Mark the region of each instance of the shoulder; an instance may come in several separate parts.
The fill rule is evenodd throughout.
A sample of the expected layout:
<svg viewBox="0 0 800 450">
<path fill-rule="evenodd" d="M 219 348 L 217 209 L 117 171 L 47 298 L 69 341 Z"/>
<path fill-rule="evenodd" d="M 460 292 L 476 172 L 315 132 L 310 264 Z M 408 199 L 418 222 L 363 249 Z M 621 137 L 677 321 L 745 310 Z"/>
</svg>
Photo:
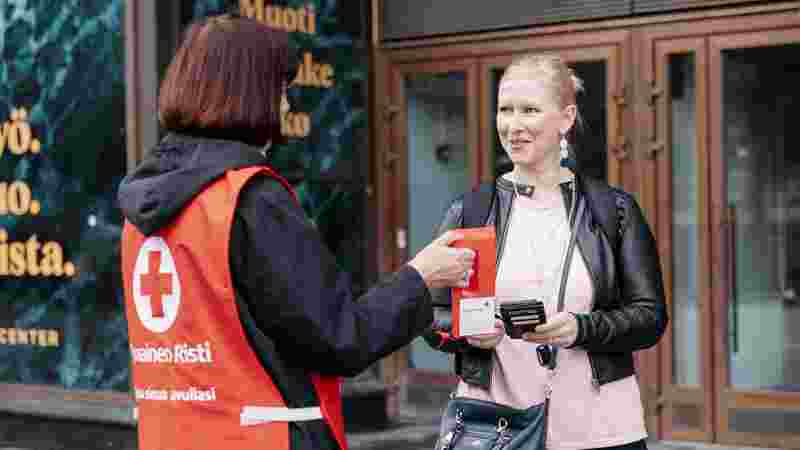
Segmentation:
<svg viewBox="0 0 800 450">
<path fill-rule="evenodd" d="M 449 204 L 446 211 L 446 215 L 462 215 L 466 204 L 471 204 L 485 199 L 490 200 L 495 191 L 495 182 L 485 182 L 472 189 L 456 196 Z"/>
<path fill-rule="evenodd" d="M 582 190 L 586 193 L 593 216 L 602 223 L 610 237 L 614 232 L 622 234 L 632 220 L 639 220 L 643 219 L 642 215 L 635 198 L 632 194 L 620 188 L 612 186 L 604 181 L 589 177 L 581 177 L 580 181 Z"/>
<path fill-rule="evenodd" d="M 290 216 L 296 219 L 302 219 L 305 215 L 302 209 L 297 203 L 293 195 L 277 180 L 265 174 L 252 177 L 241 190 L 237 204 L 237 209 L 239 213 L 249 217 L 253 220 L 262 220 L 268 216 L 275 218 L 285 218 Z"/>
<path fill-rule="evenodd" d="M 276 179 L 265 174 L 261 174 L 251 177 L 242 189 L 240 195 L 240 199 L 248 199 L 280 204 L 288 202 L 293 203 L 295 202 L 291 193 Z"/>
<path fill-rule="evenodd" d="M 463 193 L 450 202 L 445 211 L 443 217 L 439 230 L 440 233 L 447 229 L 453 228 L 460 225 L 462 222 L 464 207 L 464 195 Z"/>
<path fill-rule="evenodd" d="M 595 178 L 585 176 L 580 178 L 581 185 L 586 194 L 593 200 L 603 200 L 603 202 L 621 208 L 627 209 L 636 203 L 635 197 L 628 192 L 620 188 L 610 185 L 606 182 Z"/>
</svg>

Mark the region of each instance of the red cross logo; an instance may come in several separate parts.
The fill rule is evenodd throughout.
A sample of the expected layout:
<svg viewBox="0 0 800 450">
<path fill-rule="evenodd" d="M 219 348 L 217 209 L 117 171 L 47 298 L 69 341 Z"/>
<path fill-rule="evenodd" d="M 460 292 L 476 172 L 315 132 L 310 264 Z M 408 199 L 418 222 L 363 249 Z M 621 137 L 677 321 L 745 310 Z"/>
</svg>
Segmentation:
<svg viewBox="0 0 800 450">
<path fill-rule="evenodd" d="M 172 274 L 158 272 L 160 271 L 162 253 L 157 250 L 148 252 L 148 266 L 149 272 L 141 274 L 141 291 L 142 295 L 150 296 L 151 311 L 154 318 L 164 318 L 163 295 L 172 295 Z"/>
<path fill-rule="evenodd" d="M 156 236 L 151 236 L 140 246 L 134 269 L 132 291 L 136 312 L 144 327 L 153 332 L 162 333 L 168 330 L 176 321 L 180 307 L 182 288 L 176 262 L 169 247 L 163 238 Z"/>
</svg>

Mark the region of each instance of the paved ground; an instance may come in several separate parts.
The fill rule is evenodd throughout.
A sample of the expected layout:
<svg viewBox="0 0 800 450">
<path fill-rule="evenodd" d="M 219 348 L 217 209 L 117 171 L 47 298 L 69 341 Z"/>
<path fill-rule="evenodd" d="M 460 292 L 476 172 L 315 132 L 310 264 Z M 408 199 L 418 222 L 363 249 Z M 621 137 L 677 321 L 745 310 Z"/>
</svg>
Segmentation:
<svg viewBox="0 0 800 450">
<path fill-rule="evenodd" d="M 113 426 L 108 424 L 83 423 L 67 420 L 45 420 L 35 417 L 0 413 L 0 450 L 136 450 L 136 430 L 132 427 Z M 446 397 L 435 395 L 435 390 L 428 387 L 415 393 L 411 393 L 403 404 L 401 417 L 382 429 L 378 429 L 374 426 L 362 426 L 359 432 L 352 427 L 348 435 L 351 450 L 432 450 L 437 439 L 441 408 L 446 402 Z M 682 442 L 649 442 L 649 450 L 744 450 L 746 447 L 730 447 Z M 368 418 L 377 418 L 370 402 L 361 402 L 359 408 L 360 412 L 368 411 Z M 383 411 L 383 402 L 378 400 L 377 404 Z"/>
<path fill-rule="evenodd" d="M 439 411 L 429 407 L 415 407 L 411 405 L 405 405 L 401 417 L 394 425 L 382 430 L 370 430 L 351 433 L 347 433 L 351 450 L 433 450 L 438 433 Z M 742 447 L 731 447 L 690 442 L 649 441 L 648 446 L 649 450 L 779 450 L 777 449 Z"/>
<path fill-rule="evenodd" d="M 349 434 L 350 450 L 433 450 L 438 431 L 438 425 L 413 423 L 409 418 L 407 423 L 387 430 L 375 431 Z M 775 449 L 743 447 L 731 447 L 688 442 L 649 441 L 648 446 L 649 450 L 779 450 Z"/>
</svg>

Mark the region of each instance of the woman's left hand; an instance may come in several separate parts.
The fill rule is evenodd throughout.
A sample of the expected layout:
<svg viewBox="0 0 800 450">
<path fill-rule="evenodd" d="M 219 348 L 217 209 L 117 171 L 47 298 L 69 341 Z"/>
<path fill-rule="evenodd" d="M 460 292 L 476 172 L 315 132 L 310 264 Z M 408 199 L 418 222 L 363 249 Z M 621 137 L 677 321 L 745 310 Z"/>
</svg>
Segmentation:
<svg viewBox="0 0 800 450">
<path fill-rule="evenodd" d="M 577 337 L 578 327 L 577 320 L 574 315 L 568 312 L 560 312 L 555 315 L 545 323 L 537 327 L 535 332 L 522 334 L 522 338 L 526 341 L 541 344 L 548 344 L 560 347 L 565 347 L 574 343 Z"/>
</svg>

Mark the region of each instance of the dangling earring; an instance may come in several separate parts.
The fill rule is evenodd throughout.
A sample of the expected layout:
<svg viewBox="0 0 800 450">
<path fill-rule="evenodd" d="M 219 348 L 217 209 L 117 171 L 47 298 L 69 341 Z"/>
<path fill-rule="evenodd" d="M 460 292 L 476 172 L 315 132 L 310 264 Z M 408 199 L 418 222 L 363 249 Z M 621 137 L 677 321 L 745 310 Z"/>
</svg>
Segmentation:
<svg viewBox="0 0 800 450">
<path fill-rule="evenodd" d="M 568 144 L 565 133 L 561 135 L 560 144 L 560 154 L 562 166 L 563 166 L 565 161 L 569 159 Z"/>
<path fill-rule="evenodd" d="M 566 168 L 570 169 L 571 171 L 575 172 L 577 166 L 575 160 L 570 157 L 569 150 L 569 145 L 566 138 L 566 134 L 562 134 L 560 141 L 560 166 Z"/>
</svg>

